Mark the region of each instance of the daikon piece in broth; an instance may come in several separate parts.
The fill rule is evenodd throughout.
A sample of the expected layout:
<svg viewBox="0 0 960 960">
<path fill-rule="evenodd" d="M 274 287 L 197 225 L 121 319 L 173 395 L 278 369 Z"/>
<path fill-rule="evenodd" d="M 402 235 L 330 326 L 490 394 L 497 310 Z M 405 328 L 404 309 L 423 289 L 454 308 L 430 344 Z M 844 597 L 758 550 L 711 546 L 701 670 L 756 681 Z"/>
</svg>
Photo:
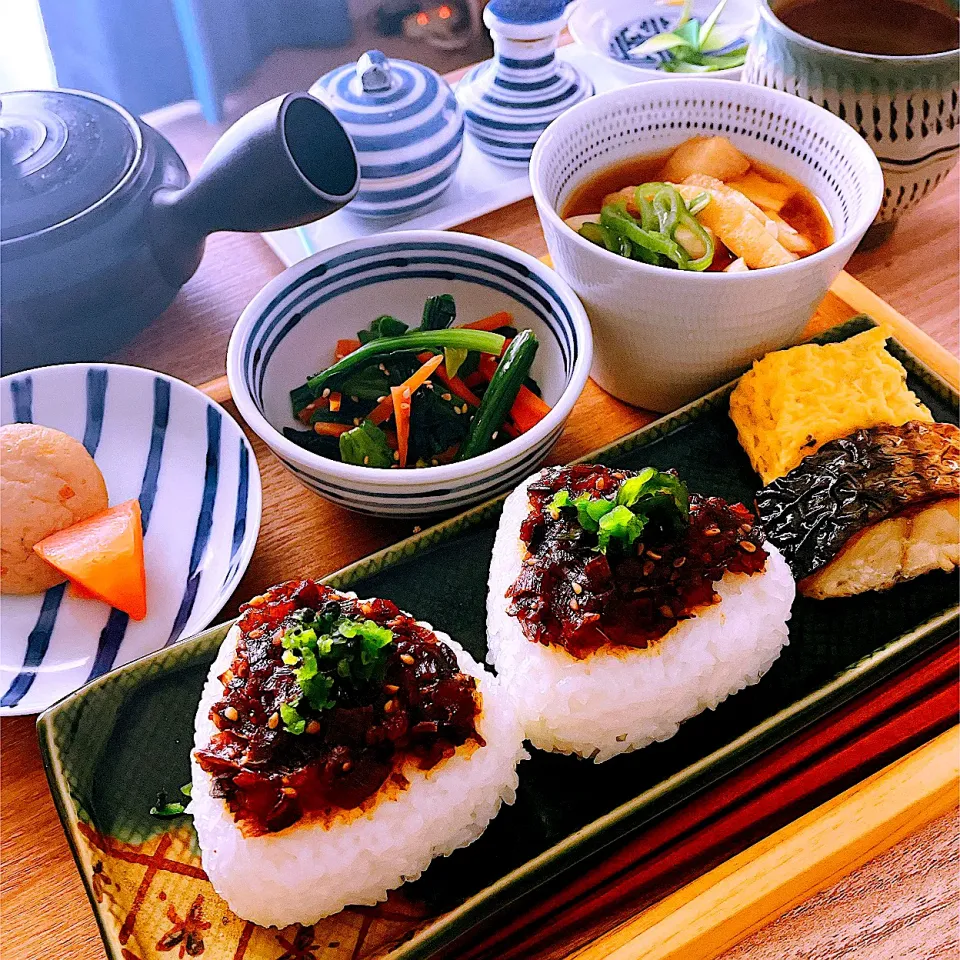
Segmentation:
<svg viewBox="0 0 960 960">
<path fill-rule="evenodd" d="M 813 193 L 796 180 L 774 167 L 747 157 L 749 169 L 724 181 L 724 186 L 738 191 L 762 211 L 764 216 L 774 221 L 782 220 L 809 241 L 795 251 L 796 257 L 807 256 L 830 245 L 834 238 L 833 229 L 826 211 Z M 670 158 L 677 148 L 665 151 L 636 156 L 601 170 L 576 187 L 560 212 L 563 219 L 598 215 L 606 200 L 619 191 L 642 184 L 669 180 L 665 173 Z M 717 242 L 713 261 L 707 269 L 712 272 L 726 269 L 737 257 L 721 242 Z M 698 145 L 708 138 L 697 138 Z"/>
</svg>

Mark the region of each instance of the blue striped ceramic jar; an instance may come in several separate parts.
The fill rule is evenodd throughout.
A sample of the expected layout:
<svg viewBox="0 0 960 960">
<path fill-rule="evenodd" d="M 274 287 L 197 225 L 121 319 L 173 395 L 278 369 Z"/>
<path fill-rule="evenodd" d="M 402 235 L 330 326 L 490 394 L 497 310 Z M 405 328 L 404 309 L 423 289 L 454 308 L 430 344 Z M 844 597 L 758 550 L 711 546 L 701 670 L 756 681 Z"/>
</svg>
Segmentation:
<svg viewBox="0 0 960 960">
<path fill-rule="evenodd" d="M 883 170 L 885 187 L 883 203 L 867 245 L 882 241 L 898 218 L 921 201 L 938 186 L 955 165 L 960 154 L 960 110 L 958 106 L 958 75 L 960 71 L 960 53 L 956 50 L 921 56 L 884 56 L 852 52 L 818 43 L 788 28 L 777 17 L 778 0 L 759 0 L 760 22 L 744 69 L 743 80 L 794 94 L 822 106 L 854 127 L 873 149 Z"/>
<path fill-rule="evenodd" d="M 357 196 L 349 205 L 349 211 L 364 217 L 387 218 L 408 218 L 432 204 L 452 182 L 461 156 L 464 128 L 463 114 L 449 85 L 437 73 L 422 65 L 402 59 L 388 59 L 376 49 L 363 55 L 357 63 L 343 66 L 320 78 L 310 91 L 330 107 L 351 137 L 360 163 L 361 182 Z"/>
<path fill-rule="evenodd" d="M 458 85 L 457 96 L 465 110 L 467 129 L 479 149 L 495 161 L 512 166 L 526 166 L 537 140 L 549 123 L 570 107 L 593 94 L 593 83 L 570 63 L 557 60 L 555 54 L 559 34 L 565 25 L 564 3 L 560 0 L 493 0 L 484 11 L 483 17 L 494 39 L 495 57 L 473 68 Z"/>
</svg>

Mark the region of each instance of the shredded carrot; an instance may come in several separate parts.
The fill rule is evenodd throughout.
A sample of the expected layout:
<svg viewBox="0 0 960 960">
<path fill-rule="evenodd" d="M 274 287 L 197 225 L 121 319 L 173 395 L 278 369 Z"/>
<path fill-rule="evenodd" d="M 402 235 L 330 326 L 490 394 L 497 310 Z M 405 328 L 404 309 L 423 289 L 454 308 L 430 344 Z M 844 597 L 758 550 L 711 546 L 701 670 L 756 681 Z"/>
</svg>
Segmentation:
<svg viewBox="0 0 960 960">
<path fill-rule="evenodd" d="M 473 389 L 478 386 L 484 385 L 489 381 L 477 370 L 462 379 L 463 381 L 468 388 Z"/>
<path fill-rule="evenodd" d="M 441 355 L 422 354 L 418 357 L 423 365 L 399 386 L 408 389 L 411 395 L 425 383 L 441 364 L 443 359 Z M 368 417 L 373 423 L 378 425 L 386 421 L 394 411 L 392 397 L 385 397 L 371 413 Z"/>
<path fill-rule="evenodd" d="M 394 412 L 392 398 L 388 395 L 379 402 L 372 412 L 368 415 L 367 419 L 377 425 L 384 423 Z"/>
<path fill-rule="evenodd" d="M 314 431 L 320 436 L 338 437 L 342 434 L 353 428 L 353 424 L 345 424 L 330 422 L 317 422 L 313 424 Z"/>
<path fill-rule="evenodd" d="M 399 467 L 404 468 L 407 462 L 410 426 L 411 390 L 404 385 L 391 387 L 391 396 L 393 404 L 396 424 L 399 458 Z"/>
<path fill-rule="evenodd" d="M 446 372 L 445 366 L 441 363 L 436 370 L 436 375 L 448 388 L 451 392 L 455 393 L 462 399 L 474 406 L 480 406 L 480 399 L 474 394 L 470 390 L 459 377 L 449 377 Z M 422 361 L 429 359 L 431 355 L 427 353 L 423 353 L 417 357 Z"/>
<path fill-rule="evenodd" d="M 311 416 L 316 410 L 326 407 L 329 402 L 329 397 L 319 397 L 303 408 L 298 415 L 298 419 L 303 423 L 308 425 L 310 424 Z"/>
<path fill-rule="evenodd" d="M 529 431 L 552 410 L 544 401 L 528 388 L 522 385 L 515 401 L 510 411 L 510 417 L 522 433 Z"/>
<path fill-rule="evenodd" d="M 487 383 L 491 381 L 497 369 L 497 360 L 488 354 L 481 354 L 478 366 L 478 371 L 484 378 Z"/>
<path fill-rule="evenodd" d="M 458 445 L 453 445 L 437 455 L 435 458 L 439 464 L 447 464 L 452 463 L 459 449 Z"/>
<path fill-rule="evenodd" d="M 332 392 L 329 396 L 329 407 L 332 412 L 339 412 L 342 404 L 342 395 L 338 392 Z"/>
<path fill-rule="evenodd" d="M 335 354 L 334 358 L 335 362 L 340 360 L 359 349 L 362 343 L 357 339 L 341 339 L 337 341 Z"/>
<path fill-rule="evenodd" d="M 489 331 L 494 331 L 501 327 L 508 326 L 512 326 L 514 322 L 514 318 L 512 314 L 505 311 L 501 311 L 490 316 L 474 322 L 463 325 L 463 329 L 469 329 Z"/>
</svg>

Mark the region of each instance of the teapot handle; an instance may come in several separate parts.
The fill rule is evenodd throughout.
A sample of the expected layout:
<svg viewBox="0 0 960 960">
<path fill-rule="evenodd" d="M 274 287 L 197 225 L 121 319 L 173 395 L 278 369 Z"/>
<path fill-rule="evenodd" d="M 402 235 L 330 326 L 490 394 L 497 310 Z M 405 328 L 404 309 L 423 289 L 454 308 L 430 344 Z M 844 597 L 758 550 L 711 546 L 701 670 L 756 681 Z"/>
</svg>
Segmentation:
<svg viewBox="0 0 960 960">
<path fill-rule="evenodd" d="M 161 189 L 154 194 L 154 225 L 161 235 L 160 249 L 173 230 L 184 239 L 192 235 L 196 242 L 215 231 L 265 232 L 298 226 L 322 218 L 346 205 L 355 195 L 359 186 L 359 167 L 353 143 L 335 115 L 319 100 L 306 92 L 289 93 L 256 107 L 231 126 L 215 144 L 194 179 L 182 190 Z"/>
</svg>

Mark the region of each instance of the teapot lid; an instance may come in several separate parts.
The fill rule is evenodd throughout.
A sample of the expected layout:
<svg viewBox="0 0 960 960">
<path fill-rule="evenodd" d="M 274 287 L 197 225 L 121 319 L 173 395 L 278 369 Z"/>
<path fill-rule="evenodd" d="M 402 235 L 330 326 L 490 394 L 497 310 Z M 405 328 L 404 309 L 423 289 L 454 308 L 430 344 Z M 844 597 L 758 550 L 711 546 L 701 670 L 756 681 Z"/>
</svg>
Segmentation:
<svg viewBox="0 0 960 960">
<path fill-rule="evenodd" d="M 426 111 L 432 113 L 441 108 L 445 99 L 453 100 L 453 94 L 446 82 L 436 72 L 422 64 L 398 58 L 388 58 L 379 50 L 370 50 L 363 54 L 356 63 L 347 64 L 333 70 L 321 77 L 311 88 L 311 92 L 329 104 L 342 121 L 360 125 L 384 123 L 386 119 L 395 120 Z"/>
<path fill-rule="evenodd" d="M 142 140 L 136 121 L 120 107 L 93 94 L 60 90 L 52 91 L 16 91 L 0 95 L 0 241 L 18 239 L 55 226 L 85 212 L 112 193 L 133 168 L 141 152 Z"/>
</svg>

